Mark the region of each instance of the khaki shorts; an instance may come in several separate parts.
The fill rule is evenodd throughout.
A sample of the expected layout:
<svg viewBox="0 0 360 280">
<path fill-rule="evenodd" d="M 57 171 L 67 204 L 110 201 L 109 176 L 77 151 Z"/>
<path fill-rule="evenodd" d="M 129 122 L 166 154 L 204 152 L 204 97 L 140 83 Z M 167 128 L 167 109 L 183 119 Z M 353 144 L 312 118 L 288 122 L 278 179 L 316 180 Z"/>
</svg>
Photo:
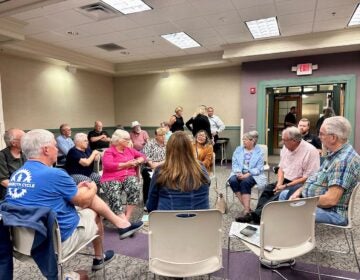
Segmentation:
<svg viewBox="0 0 360 280">
<path fill-rule="evenodd" d="M 97 233 L 98 229 L 97 225 L 95 221 L 96 213 L 92 210 L 88 208 L 82 209 L 77 207 L 78 214 L 80 218 L 79 222 L 77 227 L 69 238 L 62 243 L 62 249 L 63 257 L 67 256 L 78 249 L 83 243 L 87 241 Z"/>
</svg>

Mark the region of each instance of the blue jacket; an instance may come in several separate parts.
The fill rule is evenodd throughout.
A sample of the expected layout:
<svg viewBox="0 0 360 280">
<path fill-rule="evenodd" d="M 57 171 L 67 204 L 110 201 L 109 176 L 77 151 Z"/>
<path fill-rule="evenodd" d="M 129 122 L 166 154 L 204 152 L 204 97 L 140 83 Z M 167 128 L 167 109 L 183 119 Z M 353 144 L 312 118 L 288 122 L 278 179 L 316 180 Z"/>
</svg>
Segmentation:
<svg viewBox="0 0 360 280">
<path fill-rule="evenodd" d="M 255 180 L 258 187 L 260 189 L 264 188 L 267 183 L 267 179 L 264 173 L 264 155 L 262 149 L 257 145 L 255 145 L 252 154 L 249 164 L 249 172 Z M 245 150 L 243 146 L 238 146 L 233 154 L 232 161 L 232 171 L 230 177 L 234 175 L 239 172 L 242 172 L 244 165 L 244 158 Z"/>
<path fill-rule="evenodd" d="M 169 188 L 165 186 L 161 186 L 156 183 L 160 167 L 155 170 L 151 180 L 148 201 L 146 206 L 149 212 L 156 210 L 188 210 L 209 209 L 209 188 L 210 184 L 205 184 L 201 186 L 196 190 L 189 192 L 182 192 L 178 190 L 169 189 Z M 208 178 L 207 172 L 204 166 L 202 166 L 203 172 L 205 172 Z"/>
<path fill-rule="evenodd" d="M 0 279 L 5 280 L 12 280 L 13 278 L 13 248 L 10 236 L 10 232 L 9 227 L 3 225 L 3 222 L 0 213 Z"/>
<path fill-rule="evenodd" d="M 32 243 L 31 255 L 42 273 L 47 279 L 52 279 L 57 280 L 58 270 L 53 238 L 53 229 L 56 218 L 56 214 L 52 212 L 50 208 L 42 207 L 25 207 L 13 205 L 5 202 L 0 204 L 0 213 L 2 216 L 4 226 L 18 226 L 30 228 L 35 230 L 35 234 L 33 244 Z M 12 251 L 12 244 L 11 249 Z"/>
</svg>

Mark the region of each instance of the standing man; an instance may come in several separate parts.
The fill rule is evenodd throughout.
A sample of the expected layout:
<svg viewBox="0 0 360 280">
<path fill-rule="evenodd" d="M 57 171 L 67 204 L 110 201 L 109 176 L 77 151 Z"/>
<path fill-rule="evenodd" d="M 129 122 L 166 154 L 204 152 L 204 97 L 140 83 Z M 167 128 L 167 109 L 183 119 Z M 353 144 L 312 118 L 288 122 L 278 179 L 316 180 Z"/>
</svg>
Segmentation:
<svg viewBox="0 0 360 280">
<path fill-rule="evenodd" d="M 296 122 L 297 123 L 295 114 L 296 112 L 296 107 L 294 106 L 293 105 L 290 109 L 290 113 L 289 111 L 285 117 L 284 122 L 284 128 L 286 128 L 292 126 L 296 126 Z"/>
<path fill-rule="evenodd" d="M 142 151 L 149 138 L 148 133 L 144 130 L 141 129 L 141 124 L 137 121 L 133 121 L 131 124 L 131 128 L 130 137 L 133 144 L 133 148 L 137 150 L 138 151 Z"/>
<path fill-rule="evenodd" d="M 348 142 L 349 137 L 351 133 L 351 126 L 348 120 L 340 116 L 326 118 L 320 128 L 320 138 L 323 145 L 331 153 L 325 159 L 321 166 L 321 169 L 307 180 L 302 188 L 297 190 L 289 199 L 294 199 L 300 197 L 308 197 L 319 196 L 318 205 L 316 212 L 315 221 L 318 223 L 326 223 L 344 226 L 348 224 L 348 219 L 347 215 L 349 200 L 354 188 L 360 180 L 360 156 Z"/>
<path fill-rule="evenodd" d="M 316 149 L 321 150 L 322 148 L 321 142 L 319 138 L 315 135 L 310 133 L 310 122 L 308 119 L 304 118 L 300 120 L 298 124 L 298 128 L 300 131 L 302 135 L 303 140 L 313 145 Z"/>
<path fill-rule="evenodd" d="M 212 107 L 207 107 L 207 111 L 208 117 L 210 124 L 211 133 L 213 137 L 214 143 L 214 152 L 216 152 L 219 148 L 219 147 L 216 143 L 219 137 L 219 133 L 221 133 L 225 128 L 225 126 L 222 120 L 216 115 L 214 115 L 214 108 Z"/>
<path fill-rule="evenodd" d="M 20 143 L 21 139 L 25 133 L 24 131 L 16 128 L 12 128 L 5 132 L 4 137 L 5 142 L 7 147 L 0 151 L 0 201 L 4 199 L 6 192 L 6 188 L 8 187 L 10 176 L 23 165 L 26 160 L 25 156 L 22 152 Z"/>
<path fill-rule="evenodd" d="M 94 130 L 90 131 L 88 134 L 88 139 L 90 144 L 90 148 L 93 150 L 98 150 L 102 151 L 104 149 L 109 147 L 110 140 L 110 136 L 107 132 L 103 130 L 103 125 L 101 121 L 95 121 Z"/>
<path fill-rule="evenodd" d="M 75 145 L 72 139 L 71 138 L 71 129 L 69 125 L 65 123 L 60 125 L 60 134 L 56 139 L 58 149 L 59 149 L 57 161 L 57 165 L 65 165 L 67 155 L 69 150 Z"/>
</svg>

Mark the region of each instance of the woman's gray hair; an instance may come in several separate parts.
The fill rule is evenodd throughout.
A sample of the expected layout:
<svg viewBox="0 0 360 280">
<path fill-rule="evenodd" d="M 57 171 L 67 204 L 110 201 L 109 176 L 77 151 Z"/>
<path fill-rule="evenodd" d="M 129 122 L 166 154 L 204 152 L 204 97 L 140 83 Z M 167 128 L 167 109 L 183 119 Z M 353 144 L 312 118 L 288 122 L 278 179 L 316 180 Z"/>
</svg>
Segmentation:
<svg viewBox="0 0 360 280">
<path fill-rule="evenodd" d="M 130 138 L 130 134 L 126 131 L 125 130 L 117 129 L 113 134 L 111 138 L 111 143 L 112 145 L 116 145 L 118 144 L 120 140 L 127 138 Z"/>
<path fill-rule="evenodd" d="M 283 136 L 286 132 L 287 134 L 289 139 L 293 140 L 297 142 L 301 142 L 302 138 L 302 135 L 300 131 L 297 127 L 291 126 L 293 127 L 289 127 L 284 130 L 283 130 L 282 134 Z"/>
<path fill-rule="evenodd" d="M 74 137 L 74 140 L 75 144 L 76 144 L 83 141 L 88 139 L 87 135 L 84 133 L 76 133 Z"/>
<path fill-rule="evenodd" d="M 343 142 L 347 142 L 350 136 L 351 132 L 351 125 L 349 121 L 344 117 L 340 116 L 333 116 L 335 117 L 330 117 L 325 119 L 322 125 L 324 128 L 326 133 L 335 135 Z"/>
<path fill-rule="evenodd" d="M 249 140 L 253 140 L 254 141 L 254 145 L 256 145 L 258 140 L 258 136 L 259 136 L 258 132 L 254 130 L 255 131 L 250 131 L 245 133 L 243 136 L 243 138 L 245 138 Z"/>
<path fill-rule="evenodd" d="M 41 155 L 41 149 L 55 141 L 54 134 L 49 131 L 42 129 L 35 129 L 28 132 L 22 137 L 21 142 L 21 147 L 23 152 L 28 159 L 35 158 L 39 158 Z"/>
</svg>

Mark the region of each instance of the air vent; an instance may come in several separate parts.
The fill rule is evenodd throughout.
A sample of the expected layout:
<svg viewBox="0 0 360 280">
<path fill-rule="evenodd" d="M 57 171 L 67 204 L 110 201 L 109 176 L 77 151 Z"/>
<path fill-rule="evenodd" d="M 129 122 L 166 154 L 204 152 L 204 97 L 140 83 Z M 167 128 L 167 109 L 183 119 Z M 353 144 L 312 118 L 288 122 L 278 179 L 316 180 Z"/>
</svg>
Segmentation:
<svg viewBox="0 0 360 280">
<path fill-rule="evenodd" d="M 97 45 L 96 47 L 100 48 L 104 50 L 109 51 L 124 50 L 125 48 L 114 43 L 109 43 L 107 44 Z"/>
<path fill-rule="evenodd" d="M 97 2 L 95 3 L 79 7 L 80 8 L 75 9 L 82 14 L 87 16 L 98 21 L 99 20 L 110 18 L 118 15 L 122 13 L 120 13 L 102 2 Z"/>
</svg>

